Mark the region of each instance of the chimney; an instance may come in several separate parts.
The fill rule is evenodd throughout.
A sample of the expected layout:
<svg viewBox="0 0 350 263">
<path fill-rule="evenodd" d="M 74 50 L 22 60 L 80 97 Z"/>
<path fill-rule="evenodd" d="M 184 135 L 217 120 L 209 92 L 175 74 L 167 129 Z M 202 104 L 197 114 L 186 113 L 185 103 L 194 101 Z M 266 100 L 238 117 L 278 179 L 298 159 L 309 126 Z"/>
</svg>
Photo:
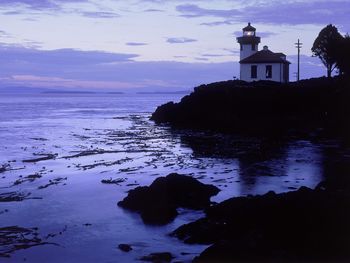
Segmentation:
<svg viewBox="0 0 350 263">
<path fill-rule="evenodd" d="M 266 46 L 263 46 L 263 50 L 266 51 L 268 50 L 268 46 L 264 45 Z"/>
</svg>

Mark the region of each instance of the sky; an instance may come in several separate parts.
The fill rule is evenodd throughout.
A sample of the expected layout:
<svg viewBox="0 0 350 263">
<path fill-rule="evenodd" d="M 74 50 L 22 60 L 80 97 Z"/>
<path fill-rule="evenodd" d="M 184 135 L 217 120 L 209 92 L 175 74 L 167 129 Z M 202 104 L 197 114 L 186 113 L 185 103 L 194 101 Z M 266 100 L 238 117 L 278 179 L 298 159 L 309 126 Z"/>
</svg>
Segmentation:
<svg viewBox="0 0 350 263">
<path fill-rule="evenodd" d="M 17 87 L 34 87 L 56 89 L 114 91 L 168 91 L 189 90 L 198 85 L 218 81 L 231 79 L 239 76 L 239 46 L 235 39 L 242 34 L 242 29 L 249 21 L 257 29 L 257 33 L 262 39 L 259 49 L 266 44 L 273 52 L 284 52 L 291 63 L 290 79 L 295 80 L 297 52 L 294 44 L 299 38 L 303 44 L 301 51 L 301 78 L 319 77 L 325 75 L 326 71 L 318 58 L 312 57 L 311 49 L 313 42 L 322 28 L 331 23 L 336 26 L 342 35 L 350 31 L 350 0 L 193 0 L 189 1 L 183 0 L 0 0 L 0 88 Z"/>
</svg>

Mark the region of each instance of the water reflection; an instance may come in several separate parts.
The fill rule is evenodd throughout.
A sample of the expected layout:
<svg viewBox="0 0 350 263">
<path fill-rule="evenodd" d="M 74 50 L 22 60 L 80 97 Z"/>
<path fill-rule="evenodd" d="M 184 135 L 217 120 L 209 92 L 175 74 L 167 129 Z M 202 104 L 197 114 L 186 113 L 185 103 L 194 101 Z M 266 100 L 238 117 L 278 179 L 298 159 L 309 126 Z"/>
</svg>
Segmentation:
<svg viewBox="0 0 350 263">
<path fill-rule="evenodd" d="M 321 164 L 322 168 L 323 177 L 331 184 L 342 184 L 343 187 L 348 187 L 350 190 L 350 175 L 349 177 L 350 171 L 350 152 L 349 147 L 341 143 L 342 144 L 332 141 L 328 143 L 328 144 L 321 148 L 322 153 L 321 157 L 322 157 L 320 164 Z"/>
<path fill-rule="evenodd" d="M 345 149 L 342 148 L 337 140 L 305 139 L 285 136 L 280 138 L 254 137 L 249 137 L 198 132 L 192 132 L 189 134 L 182 134 L 180 137 L 183 146 L 190 147 L 193 151 L 193 155 L 198 158 L 214 158 L 231 160 L 232 169 L 237 171 L 237 176 L 234 182 L 239 185 L 232 185 L 233 195 L 262 194 L 272 190 L 278 192 L 288 191 L 297 189 L 301 186 L 307 186 L 313 188 L 327 177 L 332 176 L 340 170 L 349 170 L 349 166 L 347 162 L 340 162 L 335 160 L 340 160 L 347 156 L 344 153 Z"/>
</svg>

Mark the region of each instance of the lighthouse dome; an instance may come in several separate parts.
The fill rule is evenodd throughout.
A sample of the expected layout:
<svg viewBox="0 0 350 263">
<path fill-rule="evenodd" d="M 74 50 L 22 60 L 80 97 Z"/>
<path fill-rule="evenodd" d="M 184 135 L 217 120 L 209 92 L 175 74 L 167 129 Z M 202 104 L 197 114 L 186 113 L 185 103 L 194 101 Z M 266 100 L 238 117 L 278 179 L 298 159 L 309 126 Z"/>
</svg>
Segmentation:
<svg viewBox="0 0 350 263">
<path fill-rule="evenodd" d="M 249 21 L 248 26 L 244 27 L 243 30 L 243 35 L 246 36 L 255 36 L 256 28 L 255 29 L 252 25 L 251 27 L 251 23 Z"/>
</svg>

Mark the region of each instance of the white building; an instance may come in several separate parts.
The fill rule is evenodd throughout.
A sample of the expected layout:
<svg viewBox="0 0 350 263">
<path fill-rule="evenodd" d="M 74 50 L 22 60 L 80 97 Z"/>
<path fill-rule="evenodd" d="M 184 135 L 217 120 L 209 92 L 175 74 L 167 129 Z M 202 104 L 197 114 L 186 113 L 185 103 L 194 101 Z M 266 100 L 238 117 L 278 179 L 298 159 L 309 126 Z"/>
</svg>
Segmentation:
<svg viewBox="0 0 350 263">
<path fill-rule="evenodd" d="M 248 82 L 262 80 L 267 80 L 285 83 L 289 82 L 289 66 L 290 62 L 286 60 L 286 56 L 282 53 L 275 53 L 269 50 L 267 46 L 264 46 L 262 51 L 258 51 L 258 46 L 260 42 L 260 37 L 256 37 L 256 30 L 249 22 L 247 27 L 243 28 L 243 36 L 237 37 L 237 41 L 240 45 L 240 79 Z"/>
</svg>

